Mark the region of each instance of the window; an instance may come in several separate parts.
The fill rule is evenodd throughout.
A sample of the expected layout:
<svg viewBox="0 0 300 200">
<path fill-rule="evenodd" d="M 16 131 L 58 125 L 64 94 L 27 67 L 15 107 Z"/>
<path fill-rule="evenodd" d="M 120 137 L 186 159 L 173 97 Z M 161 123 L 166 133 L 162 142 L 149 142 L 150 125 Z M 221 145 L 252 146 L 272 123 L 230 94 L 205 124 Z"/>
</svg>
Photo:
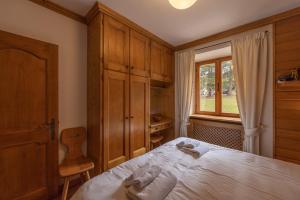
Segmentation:
<svg viewBox="0 0 300 200">
<path fill-rule="evenodd" d="M 226 57 L 207 61 L 198 63 L 196 63 L 196 101 L 196 113 L 201 114 L 213 115 L 235 117 L 239 117 L 239 114 L 236 97 L 236 84 L 233 75 L 232 62 L 231 57 Z"/>
</svg>

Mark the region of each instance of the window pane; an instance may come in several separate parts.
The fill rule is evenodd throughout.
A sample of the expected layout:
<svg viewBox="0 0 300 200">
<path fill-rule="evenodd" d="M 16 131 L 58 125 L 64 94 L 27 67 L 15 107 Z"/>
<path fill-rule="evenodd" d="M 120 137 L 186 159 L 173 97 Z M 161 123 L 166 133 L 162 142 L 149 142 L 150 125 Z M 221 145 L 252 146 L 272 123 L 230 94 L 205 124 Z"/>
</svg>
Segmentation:
<svg viewBox="0 0 300 200">
<path fill-rule="evenodd" d="M 200 111 L 213 112 L 215 112 L 215 64 L 213 63 L 211 64 L 201 65 L 200 68 L 200 94 Z"/>
<path fill-rule="evenodd" d="M 225 113 L 230 113 L 239 114 L 236 97 L 236 84 L 233 75 L 232 65 L 232 61 L 231 60 L 229 61 L 223 61 L 221 66 L 222 68 L 222 112 Z"/>
</svg>

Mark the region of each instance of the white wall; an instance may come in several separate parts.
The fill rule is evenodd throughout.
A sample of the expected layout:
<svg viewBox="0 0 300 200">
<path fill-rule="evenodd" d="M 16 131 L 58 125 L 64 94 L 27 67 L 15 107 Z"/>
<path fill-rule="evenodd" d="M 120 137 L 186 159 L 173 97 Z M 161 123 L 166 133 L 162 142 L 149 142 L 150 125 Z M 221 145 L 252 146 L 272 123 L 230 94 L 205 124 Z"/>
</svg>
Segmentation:
<svg viewBox="0 0 300 200">
<path fill-rule="evenodd" d="M 0 0 L 0 30 L 9 32 L 59 45 L 59 132 L 65 128 L 80 126 L 86 126 L 86 88 L 87 44 L 87 26 L 83 24 L 66 17 L 26 0 Z M 60 145 L 59 152 L 59 156 L 60 162 L 63 158 L 65 149 Z"/>
</svg>

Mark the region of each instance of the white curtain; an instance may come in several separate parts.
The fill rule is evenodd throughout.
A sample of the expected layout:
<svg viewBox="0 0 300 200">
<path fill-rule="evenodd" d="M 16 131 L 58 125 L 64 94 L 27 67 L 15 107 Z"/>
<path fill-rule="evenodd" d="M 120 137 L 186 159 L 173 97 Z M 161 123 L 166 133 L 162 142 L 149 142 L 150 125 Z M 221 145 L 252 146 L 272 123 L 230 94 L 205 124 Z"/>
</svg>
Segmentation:
<svg viewBox="0 0 300 200">
<path fill-rule="evenodd" d="M 232 55 L 234 76 L 237 86 L 237 98 L 241 119 L 245 130 L 244 145 L 244 151 L 255 154 L 259 154 L 259 136 L 262 128 L 261 121 L 262 112 L 265 95 L 268 61 L 268 40 L 266 32 L 260 32 L 255 34 L 249 35 L 232 41 Z"/>
<path fill-rule="evenodd" d="M 175 118 L 176 124 L 176 134 L 178 138 L 178 136 L 187 137 L 187 128 L 190 112 L 192 107 L 193 91 L 194 80 L 195 72 L 195 54 L 193 50 L 188 50 L 184 51 L 175 53 L 175 105 L 176 105 L 175 109 L 176 119 Z"/>
</svg>

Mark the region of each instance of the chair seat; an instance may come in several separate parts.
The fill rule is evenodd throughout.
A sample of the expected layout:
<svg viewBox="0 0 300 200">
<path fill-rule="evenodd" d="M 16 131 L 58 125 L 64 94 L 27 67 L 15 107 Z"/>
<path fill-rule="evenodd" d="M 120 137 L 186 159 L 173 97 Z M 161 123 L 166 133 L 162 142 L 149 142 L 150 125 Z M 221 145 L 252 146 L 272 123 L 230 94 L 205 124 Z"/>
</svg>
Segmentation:
<svg viewBox="0 0 300 200">
<path fill-rule="evenodd" d="M 81 158 L 83 159 L 80 159 L 69 161 L 62 163 L 59 167 L 59 173 L 61 177 L 65 177 L 74 175 L 79 174 L 92 169 L 94 168 L 94 164 L 90 159 L 86 158 Z"/>
</svg>

